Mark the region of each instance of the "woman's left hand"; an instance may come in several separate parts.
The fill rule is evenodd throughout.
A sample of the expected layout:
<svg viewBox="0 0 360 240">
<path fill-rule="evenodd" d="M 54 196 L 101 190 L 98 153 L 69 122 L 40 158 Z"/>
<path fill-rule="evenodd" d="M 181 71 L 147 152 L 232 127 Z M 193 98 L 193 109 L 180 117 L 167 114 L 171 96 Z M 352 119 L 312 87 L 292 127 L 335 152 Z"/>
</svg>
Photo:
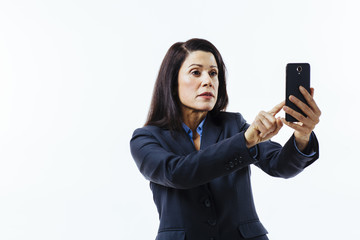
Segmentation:
<svg viewBox="0 0 360 240">
<path fill-rule="evenodd" d="M 308 105 L 303 102 L 294 96 L 290 95 L 289 100 L 292 102 L 304 112 L 307 116 L 307 117 L 286 106 L 283 107 L 283 110 L 288 114 L 300 121 L 295 123 L 288 122 L 283 118 L 281 119 L 283 123 L 295 130 L 294 133 L 296 144 L 300 151 L 304 150 L 308 144 L 311 133 L 320 120 L 319 119 L 321 112 L 315 101 L 313 97 L 314 95 L 314 88 L 311 88 L 311 94 L 304 88 L 300 85 L 300 91 L 307 101 Z"/>
</svg>

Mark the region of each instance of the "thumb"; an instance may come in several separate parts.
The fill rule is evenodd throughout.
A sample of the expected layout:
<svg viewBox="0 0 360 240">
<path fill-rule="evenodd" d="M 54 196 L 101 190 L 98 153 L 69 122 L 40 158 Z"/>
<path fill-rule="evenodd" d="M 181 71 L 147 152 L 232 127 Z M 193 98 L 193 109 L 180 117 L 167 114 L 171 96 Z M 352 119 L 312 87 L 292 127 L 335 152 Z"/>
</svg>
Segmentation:
<svg viewBox="0 0 360 240">
<path fill-rule="evenodd" d="M 314 97 L 314 88 L 310 88 L 311 96 Z"/>
</svg>

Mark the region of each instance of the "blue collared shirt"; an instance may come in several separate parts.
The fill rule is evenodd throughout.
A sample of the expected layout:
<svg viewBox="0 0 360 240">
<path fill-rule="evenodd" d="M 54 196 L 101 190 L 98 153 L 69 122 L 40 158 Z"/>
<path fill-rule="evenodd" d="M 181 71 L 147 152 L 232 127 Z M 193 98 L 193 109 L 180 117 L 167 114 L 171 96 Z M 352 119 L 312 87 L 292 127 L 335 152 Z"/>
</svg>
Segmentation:
<svg viewBox="0 0 360 240">
<path fill-rule="evenodd" d="M 184 123 L 182 121 L 182 125 L 185 131 L 188 135 L 189 136 L 191 141 L 194 143 L 193 140 L 193 133 L 191 129 Z M 203 121 L 199 124 L 196 130 L 200 137 L 200 143 L 201 141 L 202 134 L 203 130 L 203 127 L 206 117 L 205 117 Z"/>
<path fill-rule="evenodd" d="M 297 151 L 302 155 L 306 157 L 311 157 L 315 155 L 317 153 L 315 152 L 310 150 L 306 148 L 304 152 L 308 153 L 306 154 L 304 153 L 299 150 L 297 146 L 294 137 L 294 145 Z M 194 144 L 193 139 L 193 133 L 191 129 L 184 123 L 182 121 L 182 124 L 183 128 L 188 135 L 192 143 Z M 206 119 L 206 116 L 203 121 L 199 124 L 196 130 L 200 137 L 200 142 L 201 144 L 201 140 L 203 131 L 203 126 Z M 249 149 L 249 151 L 251 155 L 253 158 L 257 158 L 258 154 L 258 148 L 256 144 L 255 146 Z M 309 141 L 308 146 L 311 146 L 312 144 L 312 135 L 311 133 Z"/>
<path fill-rule="evenodd" d="M 184 123 L 182 121 L 182 124 L 183 128 L 188 135 L 192 143 L 194 144 L 193 139 L 193 133 L 191 129 Z M 200 137 L 200 142 L 201 144 L 201 140 L 203 131 L 203 126 L 206 119 L 206 117 L 198 126 L 196 130 Z M 258 154 L 258 149 L 257 145 L 249 149 L 249 152 L 253 158 L 257 158 Z"/>
</svg>

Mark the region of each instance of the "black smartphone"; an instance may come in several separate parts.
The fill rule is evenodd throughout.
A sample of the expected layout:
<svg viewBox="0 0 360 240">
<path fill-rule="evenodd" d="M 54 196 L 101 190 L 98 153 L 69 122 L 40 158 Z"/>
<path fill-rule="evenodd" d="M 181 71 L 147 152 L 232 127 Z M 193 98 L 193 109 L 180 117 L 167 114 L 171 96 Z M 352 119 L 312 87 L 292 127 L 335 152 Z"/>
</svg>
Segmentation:
<svg viewBox="0 0 360 240">
<path fill-rule="evenodd" d="M 289 100 L 289 96 L 292 95 L 296 97 L 303 102 L 308 105 L 307 101 L 299 90 L 299 86 L 303 86 L 310 94 L 310 63 L 288 63 L 286 67 L 286 106 L 287 106 L 300 113 L 306 117 L 306 114 L 293 103 Z M 286 113 L 285 119 L 289 122 L 298 122 L 298 120 L 292 116 Z"/>
</svg>

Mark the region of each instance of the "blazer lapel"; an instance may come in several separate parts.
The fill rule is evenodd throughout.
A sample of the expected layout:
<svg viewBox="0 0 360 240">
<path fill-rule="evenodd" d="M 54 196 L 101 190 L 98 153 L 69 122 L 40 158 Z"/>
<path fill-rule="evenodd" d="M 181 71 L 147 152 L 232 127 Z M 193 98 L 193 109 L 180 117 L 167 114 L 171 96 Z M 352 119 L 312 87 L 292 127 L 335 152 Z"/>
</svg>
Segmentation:
<svg viewBox="0 0 360 240">
<path fill-rule="evenodd" d="M 177 153 L 177 154 L 181 154 L 186 155 L 196 151 L 194 145 L 189 138 L 189 136 L 183 130 L 180 134 L 178 133 L 171 135 L 170 130 L 163 131 L 163 135 L 167 140 L 173 151 Z M 213 116 L 210 114 L 208 114 L 204 124 L 202 137 L 201 138 L 201 142 L 200 149 L 203 149 L 209 146 L 218 142 L 220 134 L 223 130 L 221 124 L 217 123 Z"/>
<path fill-rule="evenodd" d="M 175 133 L 173 136 L 169 130 L 167 130 L 163 132 L 163 134 L 169 142 L 169 144 L 174 151 L 178 154 L 181 154 L 186 155 L 196 151 L 196 150 L 193 144 L 185 132 L 185 131 L 180 132 L 182 133 Z"/>
<path fill-rule="evenodd" d="M 209 115 L 208 113 L 207 118 L 204 124 L 203 134 L 202 135 L 200 149 L 203 149 L 217 142 L 222 131 L 221 124 L 217 124 L 214 118 L 215 117 L 212 117 L 210 113 Z"/>
</svg>

